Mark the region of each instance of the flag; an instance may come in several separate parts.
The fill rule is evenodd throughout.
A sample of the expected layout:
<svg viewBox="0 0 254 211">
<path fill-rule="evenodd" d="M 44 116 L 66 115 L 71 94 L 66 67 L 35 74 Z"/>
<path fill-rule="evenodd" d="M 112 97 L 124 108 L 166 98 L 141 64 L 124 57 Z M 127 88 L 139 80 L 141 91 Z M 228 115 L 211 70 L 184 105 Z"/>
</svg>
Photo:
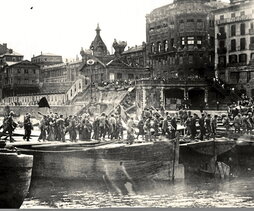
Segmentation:
<svg viewBox="0 0 254 211">
<path fill-rule="evenodd" d="M 46 98 L 47 97 L 45 97 L 41 98 L 41 99 L 38 103 L 39 107 L 46 107 L 50 108 L 49 104 Z"/>
</svg>

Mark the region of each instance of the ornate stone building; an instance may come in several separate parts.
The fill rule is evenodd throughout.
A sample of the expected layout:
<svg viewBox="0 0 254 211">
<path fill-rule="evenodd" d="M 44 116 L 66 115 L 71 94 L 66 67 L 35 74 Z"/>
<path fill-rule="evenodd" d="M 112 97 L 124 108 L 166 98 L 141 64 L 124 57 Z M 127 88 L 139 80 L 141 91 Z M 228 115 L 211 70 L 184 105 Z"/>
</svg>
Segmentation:
<svg viewBox="0 0 254 211">
<path fill-rule="evenodd" d="M 243 93 L 247 93 L 248 96 L 254 97 L 254 27 L 254 0 L 231 0 L 231 4 L 227 7 L 219 9 L 215 13 L 215 17 L 216 25 L 215 30 L 216 38 L 215 45 L 216 43 L 215 53 L 216 51 L 215 61 L 217 73 L 219 78 L 229 85 L 230 88 L 236 87 L 239 92 L 239 94 Z"/>
<path fill-rule="evenodd" d="M 156 107 L 164 106 L 167 108 L 175 108 L 177 104 L 188 103 L 194 108 L 200 107 L 201 103 L 208 103 L 210 107 L 217 104 L 215 103 L 223 97 L 213 86 L 211 80 L 214 76 L 214 63 L 215 55 L 214 48 L 215 44 L 214 29 L 214 18 L 213 11 L 221 7 L 225 6 L 225 3 L 219 2 L 215 0 L 174 0 L 173 4 L 166 5 L 153 10 L 151 13 L 146 16 L 146 41 L 147 39 L 146 51 L 149 62 L 150 70 L 155 80 L 150 82 L 146 81 L 140 83 L 139 88 L 138 101 L 142 102 L 141 107 L 148 106 L 149 102 L 154 102 L 152 99 L 152 94 L 144 96 L 145 93 L 153 93 L 158 98 Z"/>
<path fill-rule="evenodd" d="M 100 31 L 99 24 L 96 29 L 96 36 L 90 47 L 93 53 L 87 52 L 82 49 L 80 53 L 82 57 L 83 65 L 81 68 L 82 75 L 86 78 L 87 84 L 91 79 L 93 83 L 111 82 L 116 81 L 133 80 L 146 77 L 149 77 L 149 72 L 142 66 L 137 67 L 130 65 L 123 54 L 125 48 L 127 43 L 122 41 L 118 42 L 115 40 L 113 43 L 113 47 L 115 51 L 114 55 L 110 55 L 105 44 L 102 39 L 100 35 Z M 94 64 L 90 66 L 86 63 L 90 59 L 94 60 Z"/>
</svg>

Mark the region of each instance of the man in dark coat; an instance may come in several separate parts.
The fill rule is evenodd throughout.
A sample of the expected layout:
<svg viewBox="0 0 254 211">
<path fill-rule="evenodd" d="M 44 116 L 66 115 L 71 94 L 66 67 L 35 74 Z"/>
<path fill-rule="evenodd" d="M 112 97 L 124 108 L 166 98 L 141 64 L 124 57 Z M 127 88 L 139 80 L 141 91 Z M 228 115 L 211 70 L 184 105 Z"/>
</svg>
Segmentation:
<svg viewBox="0 0 254 211">
<path fill-rule="evenodd" d="M 30 113 L 26 113 L 25 117 L 24 118 L 24 125 L 25 133 L 23 139 L 27 141 L 28 141 L 30 140 L 31 132 L 33 128 L 33 127 L 30 117 L 31 117 Z"/>
<path fill-rule="evenodd" d="M 15 122 L 13 118 L 14 116 L 14 112 L 12 111 L 10 111 L 9 115 L 4 118 L 3 127 L 2 125 L 3 129 L 3 130 L 1 134 L 0 133 L 0 137 L 1 137 L 6 134 L 7 131 L 8 133 L 10 142 L 14 142 L 14 139 L 12 138 L 12 134 L 16 127 L 17 127 L 17 123 Z"/>
</svg>

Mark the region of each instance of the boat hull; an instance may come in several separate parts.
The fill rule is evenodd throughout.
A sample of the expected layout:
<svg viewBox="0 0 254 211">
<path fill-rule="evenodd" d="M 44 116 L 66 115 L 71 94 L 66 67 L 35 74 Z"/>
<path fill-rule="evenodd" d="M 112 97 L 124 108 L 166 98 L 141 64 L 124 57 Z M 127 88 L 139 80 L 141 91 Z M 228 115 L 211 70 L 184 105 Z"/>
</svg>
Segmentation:
<svg viewBox="0 0 254 211">
<path fill-rule="evenodd" d="M 169 179 L 175 155 L 174 147 L 171 141 L 162 141 L 164 142 L 137 144 L 130 145 L 122 144 L 112 144 L 96 147 L 86 147 L 63 151 L 63 148 L 58 152 L 55 147 L 54 151 L 48 151 L 41 149 L 26 151 L 24 153 L 32 154 L 34 157 L 33 177 L 68 179 L 97 180 L 103 180 L 103 179 L 127 181 L 128 180 L 141 180 L 147 178 L 163 178 L 160 174 L 162 171 L 167 172 L 165 178 Z"/>
<path fill-rule="evenodd" d="M 31 178 L 33 162 L 33 157 L 26 155 L 18 155 L 15 153 L 2 153 L 1 151 L 0 156 L 0 208 L 19 208 L 22 204 L 27 194 L 28 194 Z"/>
<path fill-rule="evenodd" d="M 254 149 L 254 136 L 250 135 L 244 135 L 237 137 L 239 138 L 235 141 L 236 143 L 236 147 L 221 156 L 217 157 L 228 165 L 229 165 L 232 170 L 232 174 L 235 176 L 254 176 L 254 153 L 253 155 Z"/>
<path fill-rule="evenodd" d="M 219 170 L 221 165 L 218 159 L 218 156 L 223 156 L 223 154 L 235 148 L 235 141 L 222 140 L 224 141 L 210 141 L 198 142 L 187 144 L 182 144 L 180 147 L 180 161 L 185 167 L 185 174 L 188 179 L 194 176 L 203 177 L 227 177 L 229 174 L 228 168 L 226 172 L 225 170 L 225 175 L 222 175 Z"/>
</svg>

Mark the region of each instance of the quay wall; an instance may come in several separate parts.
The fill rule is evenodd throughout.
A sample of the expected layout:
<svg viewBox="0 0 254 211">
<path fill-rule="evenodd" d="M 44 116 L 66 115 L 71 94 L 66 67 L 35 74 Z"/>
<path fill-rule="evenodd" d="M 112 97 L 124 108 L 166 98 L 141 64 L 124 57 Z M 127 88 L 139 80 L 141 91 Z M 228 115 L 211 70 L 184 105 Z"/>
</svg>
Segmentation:
<svg viewBox="0 0 254 211">
<path fill-rule="evenodd" d="M 74 115 L 78 113 L 82 107 L 82 105 L 63 105 L 61 106 L 51 106 L 51 108 L 40 108 L 37 106 L 9 106 L 9 110 L 12 111 L 14 111 L 15 115 L 19 116 L 24 115 L 28 112 L 30 113 L 32 117 L 39 118 L 42 116 L 37 113 L 40 112 L 44 114 L 48 114 L 51 112 L 55 113 L 62 114 L 65 116 L 72 115 Z M 0 116 L 4 116 L 6 112 L 6 106 L 0 106 Z"/>
</svg>

